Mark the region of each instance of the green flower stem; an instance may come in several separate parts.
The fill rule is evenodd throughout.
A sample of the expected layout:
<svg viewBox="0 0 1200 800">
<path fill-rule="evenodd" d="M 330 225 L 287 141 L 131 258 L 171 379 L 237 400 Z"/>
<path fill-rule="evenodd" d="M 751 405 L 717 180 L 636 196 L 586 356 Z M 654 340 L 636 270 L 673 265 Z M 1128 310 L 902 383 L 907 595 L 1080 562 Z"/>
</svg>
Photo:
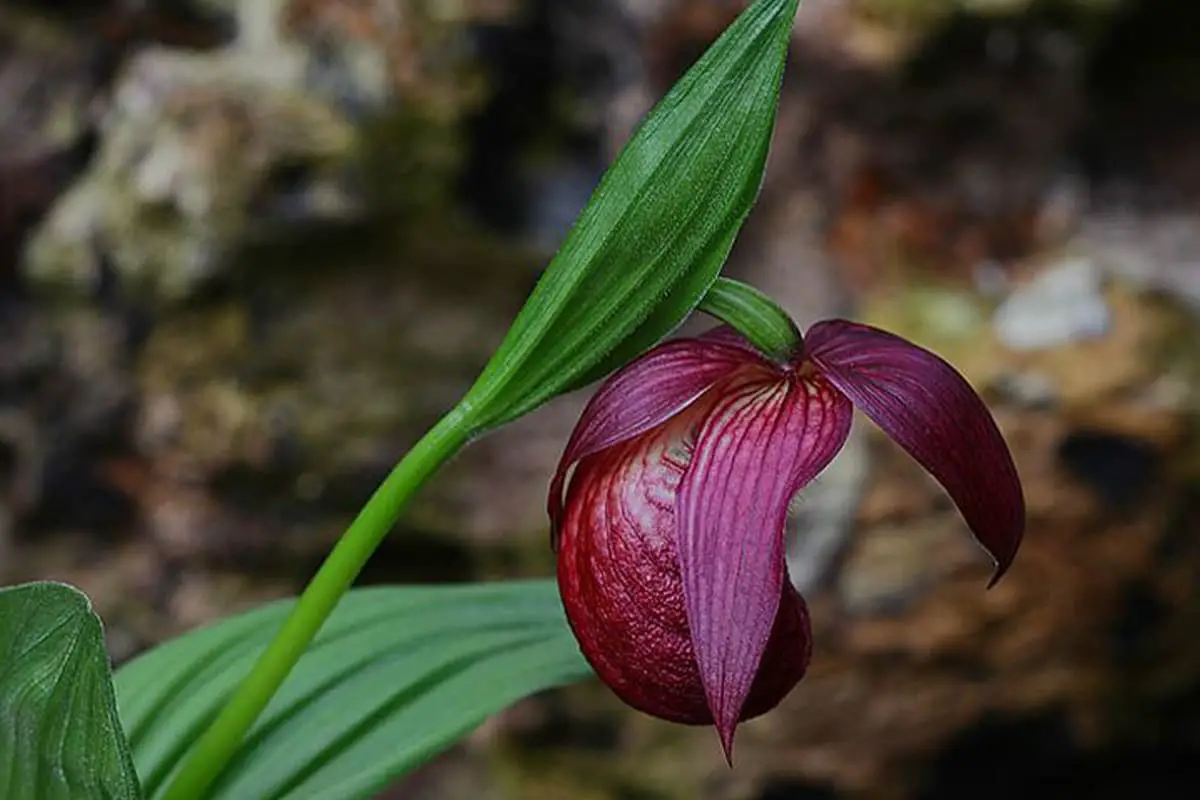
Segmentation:
<svg viewBox="0 0 1200 800">
<path fill-rule="evenodd" d="M 383 482 L 344 533 L 304 591 L 288 619 L 191 752 L 164 795 L 167 800 L 197 800 L 203 797 L 238 749 L 244 737 L 284 681 L 333 610 L 392 527 L 406 502 L 426 480 L 466 444 L 474 430 L 458 407 L 443 418 L 410 450 Z"/>
<path fill-rule="evenodd" d="M 788 360 L 802 345 L 802 338 L 793 320 L 772 298 L 750 285 L 720 276 L 709 290 L 699 305 L 700 310 L 730 325 L 749 340 L 755 347 L 770 358 L 780 361 Z"/>
</svg>

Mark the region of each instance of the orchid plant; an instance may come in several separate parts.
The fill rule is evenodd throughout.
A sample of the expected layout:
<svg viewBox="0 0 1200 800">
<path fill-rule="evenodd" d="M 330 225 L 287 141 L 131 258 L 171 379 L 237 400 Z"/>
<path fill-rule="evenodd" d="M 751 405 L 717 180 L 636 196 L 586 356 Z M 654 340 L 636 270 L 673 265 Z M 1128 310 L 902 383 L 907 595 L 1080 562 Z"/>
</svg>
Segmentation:
<svg viewBox="0 0 1200 800">
<path fill-rule="evenodd" d="M 0 590 L 0 784 L 4 798 L 368 798 L 522 696 L 596 675 L 632 707 L 672 722 L 715 726 L 729 760 L 738 723 L 774 708 L 805 674 L 813 644 L 806 605 L 787 577 L 783 529 L 789 502 L 831 462 L 846 440 L 855 406 L 892 437 L 941 483 L 996 566 L 993 582 L 1012 564 L 1024 530 L 1024 501 L 1013 461 L 984 403 L 950 365 L 925 349 L 886 332 L 842 319 L 819 322 L 803 338 L 784 310 L 756 289 L 719 274 L 761 184 L 797 0 L 756 0 L 651 112 L 607 173 L 490 362 L 461 402 L 412 447 L 364 507 L 299 598 L 235 616 L 161 645 L 110 674 L 99 620 L 81 593 L 60 584 L 40 583 Z M 549 520 L 557 556 L 557 583 L 546 580 L 467 585 L 350 588 L 419 486 L 471 440 L 605 375 L 570 438 L 549 487 Z M 665 339 L 697 308 L 725 324 L 696 338 Z"/>
<path fill-rule="evenodd" d="M 785 520 L 791 499 L 826 467 L 848 439 L 853 405 L 862 410 L 943 484 L 996 564 L 995 582 L 1011 563 L 1024 531 L 1024 497 L 1008 450 L 987 408 L 962 377 L 941 358 L 892 334 L 841 319 L 817 323 L 785 353 L 772 360 L 730 327 L 660 345 L 610 377 L 589 402 L 567 446 L 551 486 L 549 508 L 558 555 L 558 580 L 567 616 L 583 652 L 601 679 L 631 706 L 673 722 L 715 725 L 730 760 L 737 723 L 773 709 L 803 676 L 813 647 L 805 602 L 788 580 L 785 559 Z"/>
</svg>

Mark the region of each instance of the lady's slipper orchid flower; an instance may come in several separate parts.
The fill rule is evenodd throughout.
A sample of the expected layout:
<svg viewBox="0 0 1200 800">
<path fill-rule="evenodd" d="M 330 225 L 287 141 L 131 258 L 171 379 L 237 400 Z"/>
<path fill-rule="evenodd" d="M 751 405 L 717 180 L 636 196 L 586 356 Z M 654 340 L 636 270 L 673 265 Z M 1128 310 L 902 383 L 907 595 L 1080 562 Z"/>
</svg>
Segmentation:
<svg viewBox="0 0 1200 800">
<path fill-rule="evenodd" d="M 728 758 L 737 724 L 774 708 L 804 675 L 812 646 L 806 605 L 787 578 L 784 533 L 791 498 L 826 467 L 847 440 L 854 405 L 875 422 L 940 482 L 996 565 L 993 584 L 1012 563 L 1024 531 L 1024 499 L 1012 458 L 985 404 L 955 370 L 936 355 L 888 332 L 839 319 L 813 325 L 799 351 L 785 363 L 772 363 L 729 328 L 661 344 L 607 379 L 587 406 L 568 443 L 551 486 L 549 507 L 558 559 L 558 580 L 566 614 L 583 653 L 602 680 L 629 705 L 658 717 L 686 724 L 715 724 Z"/>
</svg>

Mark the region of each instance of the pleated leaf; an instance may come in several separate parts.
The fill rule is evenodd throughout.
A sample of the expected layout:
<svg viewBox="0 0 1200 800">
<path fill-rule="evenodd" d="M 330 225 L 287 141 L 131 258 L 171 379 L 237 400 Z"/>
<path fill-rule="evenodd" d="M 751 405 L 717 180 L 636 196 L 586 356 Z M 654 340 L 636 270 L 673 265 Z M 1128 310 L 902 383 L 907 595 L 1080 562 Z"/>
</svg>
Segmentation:
<svg viewBox="0 0 1200 800">
<path fill-rule="evenodd" d="M 111 671 L 99 620 L 86 596 L 70 586 L 56 583 L 34 583 L 0 590 L 0 797 L 9 800 L 134 800 L 140 796 L 137 779 L 117 714 Z"/>
<path fill-rule="evenodd" d="M 249 734 L 239 754 L 213 786 L 211 798 L 293 798 L 341 800 L 370 797 L 471 731 L 483 720 L 529 694 L 591 676 L 567 627 L 552 580 L 429 587 L 378 587 L 354 590 L 342 601 L 314 643 Z M 123 667 L 117 675 L 119 706 L 147 797 L 160 796 L 184 752 L 212 719 L 294 604 L 288 600 L 228 619 L 164 644 Z"/>
<path fill-rule="evenodd" d="M 480 430 L 494 427 L 524 414 L 558 394 L 603 376 L 665 337 L 692 312 L 716 278 L 761 186 L 786 56 L 798 0 L 757 0 L 729 27 L 646 118 L 605 175 L 494 356 L 463 404 Z"/>
</svg>

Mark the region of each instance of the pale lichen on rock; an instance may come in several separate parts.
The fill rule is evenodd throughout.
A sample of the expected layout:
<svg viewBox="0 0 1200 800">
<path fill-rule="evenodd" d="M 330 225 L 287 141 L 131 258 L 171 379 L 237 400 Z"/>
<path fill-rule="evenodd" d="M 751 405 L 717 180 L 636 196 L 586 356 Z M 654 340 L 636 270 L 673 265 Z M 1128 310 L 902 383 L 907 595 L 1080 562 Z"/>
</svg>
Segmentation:
<svg viewBox="0 0 1200 800">
<path fill-rule="evenodd" d="M 101 148 L 87 174 L 65 195 L 33 237 L 26 251 L 25 271 L 35 283 L 68 285 L 89 294 L 101 284 L 107 266 L 130 292 L 168 300 L 185 297 L 226 266 L 254 223 L 254 208 L 276 169 L 298 165 L 317 175 L 327 168 L 331 182 L 353 152 L 353 129 L 331 105 L 306 96 L 272 76 L 247 70 L 257 61 L 154 49 L 139 53 L 123 74 L 104 122 Z"/>
<path fill-rule="evenodd" d="M 216 3 L 213 10 L 232 13 L 238 36 L 226 46 L 209 52 L 150 46 L 134 54 L 118 78 L 102 123 L 99 150 L 87 172 L 59 201 L 26 247 L 23 269 L 33 283 L 91 295 L 111 276 L 126 293 L 156 303 L 183 299 L 231 268 L 244 244 L 275 232 L 400 211 L 411 213 L 442 202 L 458 157 L 456 125 L 482 95 L 482 83 L 472 79 L 472 53 L 460 43 L 463 28 L 473 16 L 432 12 L 419 5 L 362 4 L 360 8 L 287 0 L 266 2 Z"/>
</svg>

